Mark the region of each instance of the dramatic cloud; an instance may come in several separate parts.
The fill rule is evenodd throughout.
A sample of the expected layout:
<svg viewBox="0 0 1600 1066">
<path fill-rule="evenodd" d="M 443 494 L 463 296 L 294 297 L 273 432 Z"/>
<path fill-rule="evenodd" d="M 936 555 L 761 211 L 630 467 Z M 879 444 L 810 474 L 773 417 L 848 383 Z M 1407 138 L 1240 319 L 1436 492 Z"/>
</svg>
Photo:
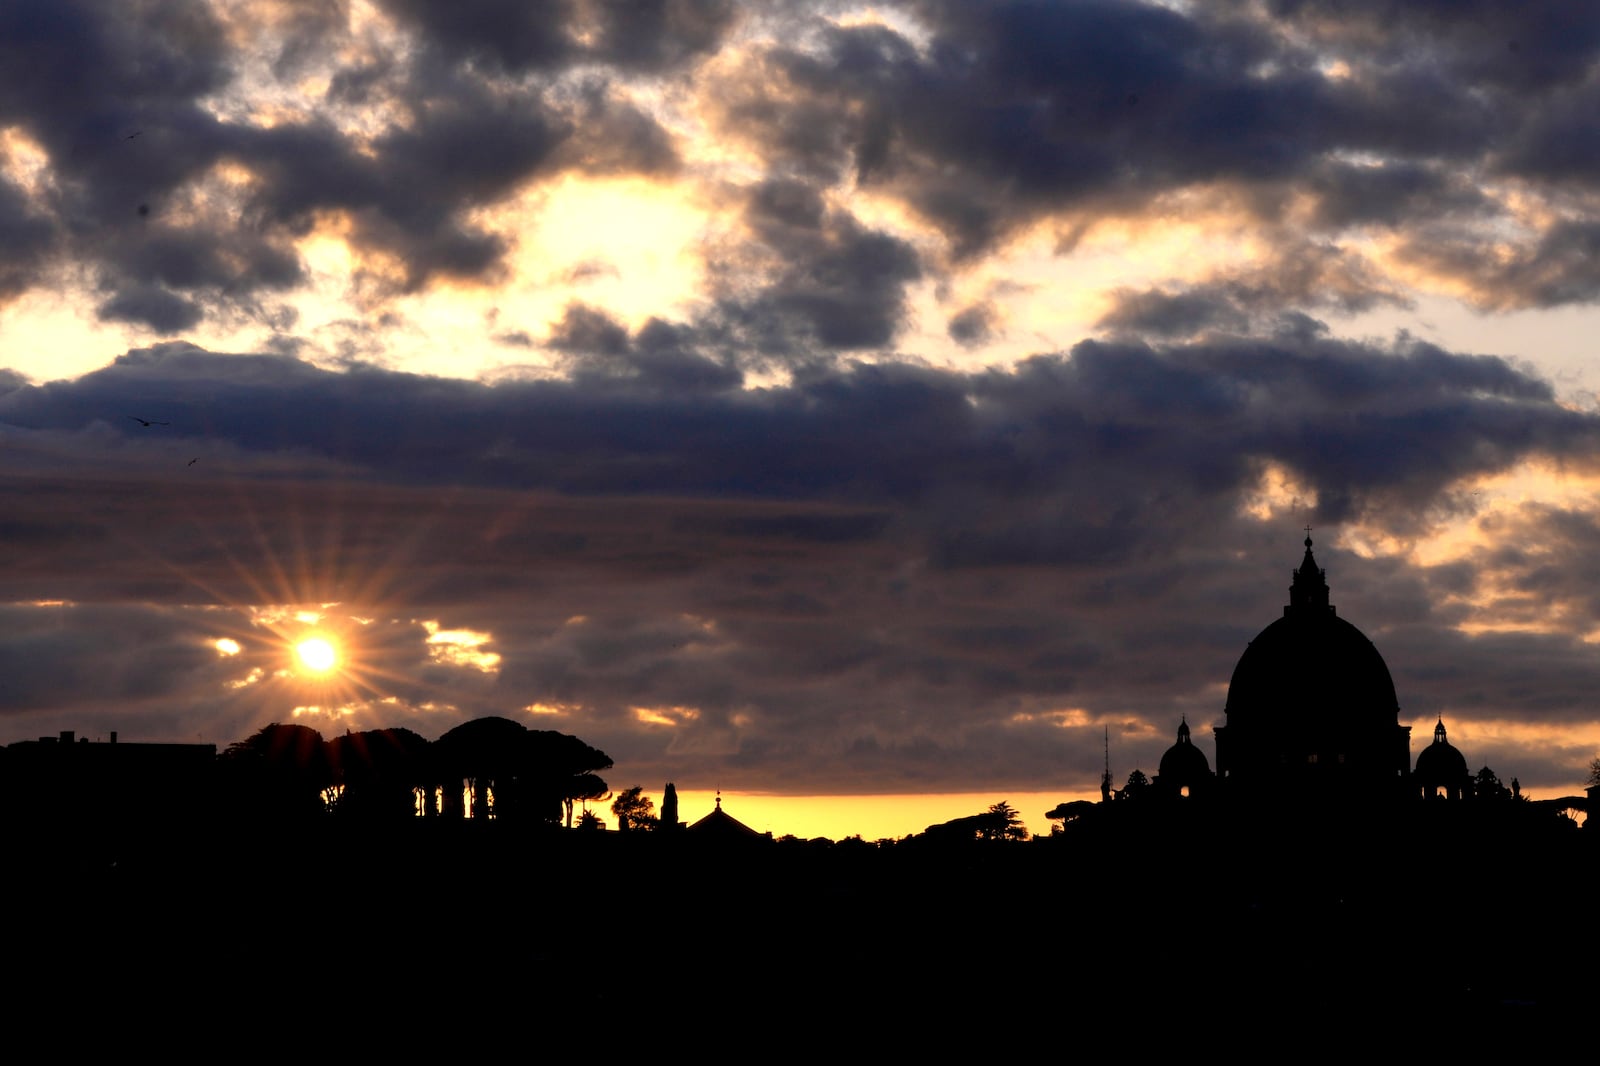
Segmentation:
<svg viewBox="0 0 1600 1066">
<path fill-rule="evenodd" d="M 219 355 L 176 344 L 131 353 L 77 381 L 16 388 L 0 401 L 20 467 L 4 485 L 12 550 L 0 573 L 10 592 L 11 709 L 34 720 L 102 721 L 112 692 L 179 733 L 205 717 L 223 685 L 240 727 L 292 710 L 439 729 L 468 715 L 535 708 L 638 767 L 782 789 L 911 788 L 1049 787 L 1069 764 L 1088 776 L 1097 725 L 1115 721 L 1148 762 L 1179 713 L 1210 723 L 1240 642 L 1271 618 L 1296 546 L 1281 525 L 1249 514 L 1266 469 L 1286 471 L 1308 495 L 1289 519 L 1395 528 L 1448 515 L 1460 487 L 1536 460 L 1588 468 L 1600 421 L 1555 404 L 1549 386 L 1497 358 L 1458 356 L 1421 344 L 1385 349 L 1308 334 L 1163 347 L 1085 342 L 1072 352 L 976 373 L 865 363 L 763 391 L 682 386 L 681 371 L 651 363 L 659 322 L 634 335 L 594 312 L 573 307 L 552 342 L 651 387 L 619 390 L 611 372 L 489 386 L 364 367 L 325 372 L 287 357 Z M 1403 636 L 1396 669 L 1405 691 L 1407 662 L 1474 661 L 1428 679 L 1419 706 L 1463 719 L 1581 715 L 1556 675 L 1548 689 L 1486 688 L 1451 603 L 1473 598 L 1327 548 L 1335 583 Z M 249 676 L 281 670 L 250 612 L 260 603 L 310 604 L 341 619 L 361 681 L 334 706 Z M 1596 624 L 1590 597 L 1558 610 L 1524 559 L 1481 561 L 1544 606 L 1547 632 L 1519 637 L 1584 685 L 1592 672 L 1570 642 Z M 83 654 L 120 612 L 154 612 L 140 642 L 106 641 L 131 657 L 87 689 L 50 683 L 64 657 Z M 429 628 L 477 633 L 494 669 L 428 652 Z M 1571 552 L 1597 538 L 1594 520 L 1568 516 Z M 251 650 L 220 666 L 205 640 L 225 637 Z M 1525 621 L 1497 600 L 1474 616 Z"/>
<path fill-rule="evenodd" d="M 1388 655 L 1409 724 L 1445 717 L 1457 745 L 1534 789 L 1569 790 L 1600 743 L 1586 694 L 1595 688 L 1598 378 L 1581 339 L 1596 331 L 1600 17 L 1588 5 L 1270 0 L 1173 5 L 1128 0 L 751 4 L 734 0 L 245 3 L 19 0 L 0 9 L 0 484 L 7 552 L 0 560 L 0 718 L 15 737 L 69 728 L 228 741 L 271 719 L 440 730 L 490 712 L 580 734 L 636 776 L 799 793 L 1094 788 L 1109 728 L 1120 769 L 1152 768 L 1184 715 L 1205 745 L 1244 643 L 1278 614 L 1307 524 L 1340 606 Z M 288 652 L 297 635 L 320 626 L 348 653 L 337 682 L 302 676 Z"/>
</svg>

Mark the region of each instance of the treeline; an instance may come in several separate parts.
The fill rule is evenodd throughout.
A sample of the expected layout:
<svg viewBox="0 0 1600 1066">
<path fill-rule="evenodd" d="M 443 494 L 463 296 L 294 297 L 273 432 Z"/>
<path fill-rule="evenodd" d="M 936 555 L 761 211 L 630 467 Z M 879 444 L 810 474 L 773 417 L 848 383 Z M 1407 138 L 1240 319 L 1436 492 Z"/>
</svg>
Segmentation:
<svg viewBox="0 0 1600 1066">
<path fill-rule="evenodd" d="M 405 727 L 348 733 L 326 741 L 316 729 L 300 725 L 271 724 L 225 749 L 217 759 L 217 785 L 221 802 L 240 813 L 262 817 L 334 817 L 342 819 L 399 820 L 415 817 L 471 818 L 571 826 L 575 804 L 608 796 L 610 789 L 597 772 L 613 767 L 609 756 L 574 736 L 552 731 L 530 730 L 508 718 L 484 717 L 457 726 L 431 742 Z"/>
<path fill-rule="evenodd" d="M 68 733 L 0 747 L 0 823 L 43 833 L 123 832 L 130 829 L 309 819 L 400 823 L 420 816 L 571 826 L 575 805 L 610 795 L 601 773 L 613 765 L 608 755 L 570 734 L 529 729 L 507 718 L 487 717 L 465 722 L 432 742 L 405 727 L 370 730 L 325 739 L 314 727 L 273 723 L 218 752 L 211 745 L 122 743 L 91 743 Z"/>
</svg>

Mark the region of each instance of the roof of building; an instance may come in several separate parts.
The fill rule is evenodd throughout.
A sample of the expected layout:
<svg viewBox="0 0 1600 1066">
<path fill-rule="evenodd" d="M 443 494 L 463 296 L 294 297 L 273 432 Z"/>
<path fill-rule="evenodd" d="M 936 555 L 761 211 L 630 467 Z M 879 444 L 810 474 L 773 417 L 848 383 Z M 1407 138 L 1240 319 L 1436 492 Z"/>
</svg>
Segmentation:
<svg viewBox="0 0 1600 1066">
<path fill-rule="evenodd" d="M 1228 726 L 1297 727 L 1311 723 L 1273 721 L 1285 715 L 1320 716 L 1319 731 L 1396 725 L 1399 705 L 1390 671 L 1376 647 L 1358 628 L 1339 617 L 1329 601 L 1325 573 L 1316 566 L 1309 535 L 1302 565 L 1294 574 L 1290 605 L 1248 645 L 1234 669 L 1228 692 L 1226 710 Z"/>
<path fill-rule="evenodd" d="M 1435 729 L 1433 742 L 1418 754 L 1414 775 L 1423 785 L 1454 784 L 1468 779 L 1470 775 L 1465 757 L 1461 752 L 1448 742 L 1441 716 Z"/>
<path fill-rule="evenodd" d="M 1180 724 L 1175 744 L 1164 753 L 1159 764 L 1158 777 L 1163 783 L 1176 787 L 1191 785 L 1211 777 L 1211 767 L 1203 751 L 1192 743 L 1185 718 Z"/>
<path fill-rule="evenodd" d="M 726 839 L 730 840 L 761 839 L 763 835 L 740 822 L 721 809 L 721 798 L 719 794 L 713 811 L 687 827 L 685 831 L 705 839 Z"/>
</svg>

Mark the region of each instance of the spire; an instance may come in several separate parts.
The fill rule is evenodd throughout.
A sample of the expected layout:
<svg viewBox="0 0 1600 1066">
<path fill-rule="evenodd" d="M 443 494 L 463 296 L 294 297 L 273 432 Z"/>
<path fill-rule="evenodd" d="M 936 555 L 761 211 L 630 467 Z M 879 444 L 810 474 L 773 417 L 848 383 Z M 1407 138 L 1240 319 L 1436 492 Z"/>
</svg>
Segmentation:
<svg viewBox="0 0 1600 1066">
<path fill-rule="evenodd" d="M 1186 744 L 1190 743 L 1190 730 L 1186 723 L 1186 715 L 1181 716 L 1180 726 L 1177 734 L 1178 744 Z"/>
<path fill-rule="evenodd" d="M 1441 715 L 1434 731 L 1434 744 L 1441 744 L 1447 743 L 1446 730 L 1442 722 L 1442 715 Z"/>
<path fill-rule="evenodd" d="M 1301 609 L 1308 611 L 1319 610 L 1334 611 L 1329 602 L 1329 590 L 1325 578 L 1325 571 L 1317 566 L 1312 550 L 1310 526 L 1306 527 L 1305 552 L 1300 568 L 1293 573 L 1290 591 L 1290 603 L 1285 613 Z"/>
</svg>

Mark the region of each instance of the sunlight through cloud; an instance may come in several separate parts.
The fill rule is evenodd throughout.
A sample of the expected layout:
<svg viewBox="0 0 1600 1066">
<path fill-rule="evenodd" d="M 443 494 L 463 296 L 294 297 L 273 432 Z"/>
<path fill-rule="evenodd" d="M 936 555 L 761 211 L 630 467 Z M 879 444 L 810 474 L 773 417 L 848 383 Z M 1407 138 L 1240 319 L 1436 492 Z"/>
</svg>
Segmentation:
<svg viewBox="0 0 1600 1066">
<path fill-rule="evenodd" d="M 574 703 L 549 703 L 537 702 L 526 705 L 522 710 L 537 716 L 564 716 L 583 710 L 583 705 Z"/>
<path fill-rule="evenodd" d="M 1301 482 L 1291 470 L 1281 464 L 1269 462 L 1264 465 L 1255 489 L 1242 499 L 1240 508 L 1243 513 L 1261 522 L 1272 522 L 1284 516 L 1297 517 L 1314 513 L 1318 500 L 1315 490 Z"/>
<path fill-rule="evenodd" d="M 438 621 L 426 620 L 421 623 L 428 634 L 429 656 L 432 661 L 447 665 L 467 667 L 486 673 L 494 673 L 498 670 L 501 658 L 497 653 L 478 650 L 492 640 L 492 634 L 465 629 L 441 629 Z"/>
<path fill-rule="evenodd" d="M 643 723 L 673 726 L 679 726 L 699 718 L 700 712 L 695 708 L 679 706 L 651 707 L 634 706 L 630 709 L 637 720 Z"/>
</svg>

